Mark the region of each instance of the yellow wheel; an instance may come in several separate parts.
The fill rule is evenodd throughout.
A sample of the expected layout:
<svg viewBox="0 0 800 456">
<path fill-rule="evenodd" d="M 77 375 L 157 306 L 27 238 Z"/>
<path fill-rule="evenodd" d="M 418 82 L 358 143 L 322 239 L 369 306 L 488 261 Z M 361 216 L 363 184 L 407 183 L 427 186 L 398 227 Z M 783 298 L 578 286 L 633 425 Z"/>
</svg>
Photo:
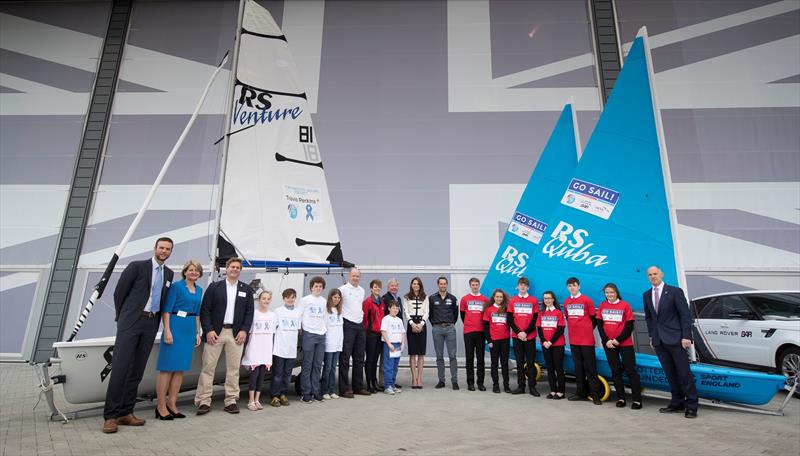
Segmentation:
<svg viewBox="0 0 800 456">
<path fill-rule="evenodd" d="M 609 384 L 606 379 L 602 376 L 598 374 L 598 378 L 603 388 L 603 394 L 600 400 L 604 402 L 609 398 L 611 393 Z M 590 396 L 587 397 L 591 400 L 593 400 L 594 399 Z"/>
<path fill-rule="evenodd" d="M 534 363 L 534 367 L 536 372 L 536 380 L 537 382 L 541 379 L 542 375 L 542 370 L 541 366 L 537 363 Z M 523 367 L 525 374 L 525 375 L 527 379 L 528 368 L 526 363 Z"/>
</svg>

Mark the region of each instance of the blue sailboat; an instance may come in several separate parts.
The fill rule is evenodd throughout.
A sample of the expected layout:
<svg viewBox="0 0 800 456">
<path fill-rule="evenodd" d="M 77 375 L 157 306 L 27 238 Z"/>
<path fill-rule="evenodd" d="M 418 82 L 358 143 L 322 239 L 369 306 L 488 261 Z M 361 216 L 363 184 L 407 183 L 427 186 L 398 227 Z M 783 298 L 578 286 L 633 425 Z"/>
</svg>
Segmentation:
<svg viewBox="0 0 800 456">
<path fill-rule="evenodd" d="M 532 294 L 539 295 L 545 290 L 564 290 L 566 278 L 573 276 L 580 277 L 583 292 L 597 302 L 603 301 L 602 286 L 614 281 L 635 311 L 642 311 L 641 292 L 647 288 L 646 268 L 657 264 L 665 273 L 665 281 L 686 286 L 675 235 L 677 225 L 669 194 L 670 176 L 660 116 L 654 94 L 651 59 L 644 27 L 636 37 L 611 95 L 579 162 L 572 169 L 571 175 L 563 176 L 571 167 L 545 160 L 544 153 L 523 195 L 511 223 L 520 223 L 519 214 L 534 216 L 537 242 L 533 245 L 506 234 L 484 283 L 484 290 L 497 286 L 511 292 L 518 276 L 524 275 L 532 281 Z M 706 399 L 758 406 L 767 403 L 785 386 L 786 379 L 781 376 L 701 364 L 691 364 L 699 396 Z M 669 385 L 657 357 L 637 352 L 637 368 L 644 388 L 669 391 Z M 603 349 L 596 350 L 599 375 L 610 376 L 611 372 Z M 559 176 L 558 188 L 542 189 L 541 175 Z M 571 354 L 568 348 L 565 354 L 565 369 L 569 374 L 575 372 Z M 510 247 L 518 262 L 507 266 L 511 260 L 504 255 Z M 540 347 L 535 358 L 539 364 L 544 364 Z M 606 398 L 609 392 L 606 382 Z"/>
<path fill-rule="evenodd" d="M 563 188 L 573 174 L 581 151 L 573 102 L 569 100 L 565 105 L 549 138 L 517 206 L 483 283 L 481 290 L 485 296 L 490 296 L 494 289 L 500 288 L 513 296 L 518 278 L 528 275 L 527 266 L 528 259 L 535 255 L 542 242 L 543 234 L 547 231 L 549 218 L 556 206 Z"/>
</svg>

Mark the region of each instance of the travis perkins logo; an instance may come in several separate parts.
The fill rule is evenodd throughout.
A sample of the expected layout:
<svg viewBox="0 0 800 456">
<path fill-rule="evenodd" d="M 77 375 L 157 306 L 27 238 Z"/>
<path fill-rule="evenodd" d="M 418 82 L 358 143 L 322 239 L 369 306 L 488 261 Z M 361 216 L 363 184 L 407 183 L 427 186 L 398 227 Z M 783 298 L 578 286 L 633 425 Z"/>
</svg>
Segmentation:
<svg viewBox="0 0 800 456">
<path fill-rule="evenodd" d="M 259 89 L 244 85 L 238 85 L 239 94 L 234 103 L 232 119 L 233 125 L 248 126 L 253 126 L 291 118 L 293 120 L 298 118 L 303 112 L 299 105 L 289 108 L 279 108 L 273 109 L 273 94 Z"/>
</svg>

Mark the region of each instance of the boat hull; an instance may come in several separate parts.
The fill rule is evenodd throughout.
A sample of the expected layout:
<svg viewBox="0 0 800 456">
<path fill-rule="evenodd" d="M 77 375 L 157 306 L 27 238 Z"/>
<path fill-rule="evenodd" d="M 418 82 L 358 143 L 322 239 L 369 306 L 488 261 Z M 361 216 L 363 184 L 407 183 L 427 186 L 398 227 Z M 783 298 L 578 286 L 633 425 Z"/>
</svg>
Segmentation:
<svg viewBox="0 0 800 456">
<path fill-rule="evenodd" d="M 52 346 L 57 349 L 61 372 L 66 376 L 63 385 L 64 396 L 68 402 L 74 404 L 101 402 L 105 401 L 106 394 L 111 368 L 111 358 L 115 337 L 107 337 L 67 342 L 57 342 Z M 138 392 L 138 397 L 155 397 L 156 366 L 160 347 L 160 332 L 153 346 Z M 196 388 L 202 367 L 202 344 L 194 349 L 190 371 L 185 372 L 182 387 L 184 391 Z M 215 372 L 214 383 L 225 381 L 225 362 L 219 362 Z M 240 372 L 244 377 L 250 374 L 245 368 Z"/>
<path fill-rule="evenodd" d="M 694 375 L 699 398 L 751 405 L 762 405 L 768 403 L 775 395 L 779 391 L 784 389 L 786 380 L 783 376 L 776 375 L 699 363 L 690 364 L 691 371 Z M 656 356 L 637 352 L 636 357 L 637 368 L 643 388 L 647 388 L 670 392 L 670 387 L 663 369 Z M 612 377 L 605 351 L 600 348 L 596 348 L 596 353 L 598 374 L 604 376 L 611 382 Z M 575 375 L 574 364 L 570 349 L 566 347 L 565 351 L 564 364 L 565 372 Z M 536 361 L 544 368 L 544 361 L 540 346 L 537 346 Z M 627 375 L 624 379 L 627 385 Z"/>
</svg>

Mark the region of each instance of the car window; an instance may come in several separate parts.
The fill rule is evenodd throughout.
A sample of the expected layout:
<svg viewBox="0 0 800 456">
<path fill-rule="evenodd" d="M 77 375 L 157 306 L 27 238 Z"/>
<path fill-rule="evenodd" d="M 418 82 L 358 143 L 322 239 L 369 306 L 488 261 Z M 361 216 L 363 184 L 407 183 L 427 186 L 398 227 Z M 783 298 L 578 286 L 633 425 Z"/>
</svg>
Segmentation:
<svg viewBox="0 0 800 456">
<path fill-rule="evenodd" d="M 787 293 L 783 294 L 748 295 L 747 299 L 765 320 L 790 319 L 800 319 L 800 294 L 794 293 Z"/>
<path fill-rule="evenodd" d="M 730 296 L 723 296 L 718 298 L 721 304 L 722 312 L 722 319 L 747 319 L 742 317 L 742 315 L 752 311 L 744 300 L 739 296 L 734 295 Z"/>
<path fill-rule="evenodd" d="M 702 315 L 708 304 L 712 299 L 708 298 L 704 298 L 702 299 L 698 299 L 691 301 L 695 311 L 695 315 L 698 316 Z"/>
<path fill-rule="evenodd" d="M 701 309 L 698 314 L 700 319 L 723 319 L 722 306 L 719 298 L 712 298 Z"/>
</svg>

